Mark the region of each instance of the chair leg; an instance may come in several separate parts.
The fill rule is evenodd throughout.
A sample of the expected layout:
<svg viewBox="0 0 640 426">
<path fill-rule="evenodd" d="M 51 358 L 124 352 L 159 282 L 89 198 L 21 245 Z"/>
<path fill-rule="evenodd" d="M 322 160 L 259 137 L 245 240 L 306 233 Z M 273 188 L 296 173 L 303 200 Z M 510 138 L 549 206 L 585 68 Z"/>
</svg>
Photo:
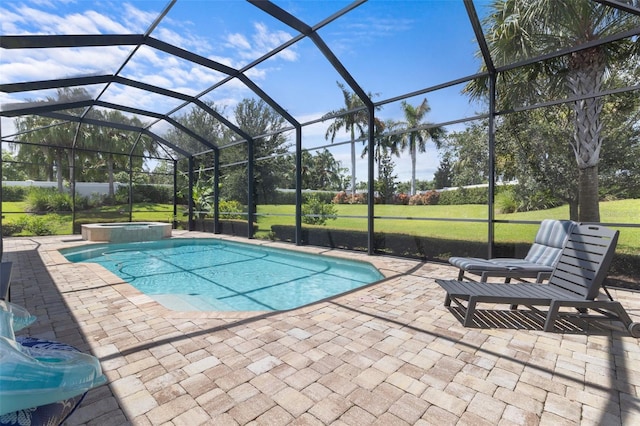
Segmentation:
<svg viewBox="0 0 640 426">
<path fill-rule="evenodd" d="M 464 277 L 464 271 L 463 269 L 459 269 L 459 272 L 457 280 L 460 281 L 462 281 Z"/>
<path fill-rule="evenodd" d="M 448 306 L 447 307 L 451 305 L 451 299 L 449 293 L 447 293 L 445 297 L 445 298 L 444 306 Z"/>
<path fill-rule="evenodd" d="M 556 301 L 552 301 L 549 308 L 546 318 L 544 326 L 544 332 L 552 332 L 554 329 L 554 325 L 559 312 L 560 304 Z"/>
<path fill-rule="evenodd" d="M 470 297 L 467 304 L 467 310 L 464 321 L 464 326 L 467 327 L 472 327 L 473 325 L 473 318 L 477 301 L 476 297 Z"/>
</svg>

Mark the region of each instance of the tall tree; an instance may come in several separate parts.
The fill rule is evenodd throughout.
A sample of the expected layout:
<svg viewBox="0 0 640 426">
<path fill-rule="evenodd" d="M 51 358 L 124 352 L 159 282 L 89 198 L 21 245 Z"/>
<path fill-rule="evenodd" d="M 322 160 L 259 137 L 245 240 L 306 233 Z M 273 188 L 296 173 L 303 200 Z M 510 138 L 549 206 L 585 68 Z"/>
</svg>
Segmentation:
<svg viewBox="0 0 640 426">
<path fill-rule="evenodd" d="M 442 156 L 442 158 L 438 167 L 438 168 L 434 174 L 434 188 L 439 189 L 452 186 L 453 169 L 451 163 L 451 154 L 447 152 Z"/>
<path fill-rule="evenodd" d="M 323 151 L 317 151 L 314 156 L 306 150 L 302 150 L 302 175 L 303 189 L 308 189 L 334 191 L 342 191 L 343 177 L 342 173 L 346 170 L 341 166 L 341 162 L 337 161 L 330 151 L 326 147 Z"/>
<path fill-rule="evenodd" d="M 466 127 L 463 131 L 452 132 L 446 136 L 439 147 L 449 162 L 451 176 L 450 177 L 450 186 L 461 186 L 481 184 L 488 182 L 489 160 L 487 137 L 487 122 L 481 122 L 479 123 L 472 123 Z"/>
<path fill-rule="evenodd" d="M 1 169 L 3 181 L 21 181 L 27 179 L 27 175 L 19 163 L 16 162 L 16 158 L 14 156 L 10 151 L 6 150 L 2 150 L 2 169 Z"/>
<path fill-rule="evenodd" d="M 381 165 L 380 168 L 380 173 L 376 182 L 376 189 L 378 192 L 379 199 L 382 204 L 387 204 L 392 202 L 397 186 L 397 175 L 394 174 L 394 164 L 389 153 L 384 151 L 380 160 Z"/>
<path fill-rule="evenodd" d="M 518 209 L 526 211 L 550 208 L 566 202 L 569 206 L 570 219 L 578 221 L 577 176 L 577 169 L 571 166 L 575 161 L 572 151 L 568 144 L 556 143 L 571 138 L 571 113 L 568 105 L 557 105 L 547 108 L 519 112 L 507 115 L 496 130 L 496 172 L 509 180 L 515 179 L 519 183 L 514 188 Z"/>
<path fill-rule="evenodd" d="M 228 138 L 227 130 L 223 123 L 203 109 L 195 106 L 184 114 L 176 118 L 179 123 L 190 129 L 203 138 L 212 144 L 219 146 Z M 197 154 L 203 153 L 211 149 L 176 127 L 171 127 L 164 138 L 190 153 Z M 207 168 L 213 166 L 213 153 L 198 155 L 195 159 L 195 168 L 198 169 L 202 166 Z M 206 105 L 219 114 L 224 115 L 225 109 L 216 105 L 211 101 L 205 101 Z M 178 163 L 181 171 L 186 172 L 187 166 L 186 162 L 183 161 Z"/>
<path fill-rule="evenodd" d="M 20 145 L 19 158 L 23 161 L 38 164 L 44 154 L 40 150 L 44 152 L 46 164 L 42 165 L 47 169 L 47 178 L 52 181 L 54 173 L 57 181 L 58 190 L 62 193 L 63 189 L 64 170 L 68 170 L 68 178 L 70 182 L 74 180 L 73 157 L 74 152 L 72 148 L 77 130 L 78 124 L 41 116 L 25 116 L 16 119 L 16 128 L 22 133 L 17 139 L 23 142 L 36 142 L 39 146 Z M 88 92 L 82 88 L 65 88 L 58 88 L 55 96 L 48 96 L 45 101 L 49 103 L 61 103 L 90 98 Z M 84 111 L 83 107 L 77 109 L 63 111 L 72 115 L 81 115 Z M 41 177 L 40 170 L 37 174 Z"/>
<path fill-rule="evenodd" d="M 228 136 L 226 127 L 213 115 L 201 108 L 195 106 L 187 112 L 176 118 L 179 123 L 190 129 L 209 142 L 218 146 L 223 145 Z M 204 175 L 211 174 L 203 171 L 203 168 L 209 168 L 213 167 L 213 154 L 208 147 L 176 127 L 170 127 L 164 138 L 179 147 L 190 153 L 197 154 L 194 158 L 194 170 L 198 170 L 196 179 L 204 179 L 204 182 L 208 182 L 210 177 Z M 180 172 L 178 175 L 178 186 L 184 190 L 188 185 L 187 179 L 188 165 L 188 161 L 179 161 L 177 164 Z M 206 105 L 219 114 L 224 115 L 225 109 L 217 106 L 213 101 L 205 101 Z"/>
<path fill-rule="evenodd" d="M 640 17 L 594 1 L 574 0 L 493 0 L 491 11 L 484 23 L 492 56 L 498 64 L 513 63 L 568 47 L 579 46 L 636 27 L 640 24 Z M 501 108 L 508 108 L 519 103 L 540 101 L 540 95 L 547 94 L 550 98 L 564 96 L 583 97 L 601 92 L 613 63 L 632 57 L 636 58 L 632 63 L 638 64 L 638 43 L 631 38 L 577 51 L 565 56 L 519 68 L 501 75 L 501 82 L 505 83 L 498 100 Z M 573 150 L 578 170 L 579 221 L 596 222 L 600 221 L 598 190 L 598 166 L 603 141 L 601 135 L 602 126 L 601 117 L 603 98 L 588 97 L 572 102 L 574 134 L 568 142 Z M 474 81 L 465 89 L 473 96 L 479 96 L 487 93 L 486 81 Z"/>
<path fill-rule="evenodd" d="M 389 119 L 384 121 L 381 125 L 375 125 L 376 135 L 374 142 L 374 160 L 378 167 L 378 178 L 380 178 L 383 172 L 383 159 L 385 155 L 394 155 L 399 158 L 400 154 L 400 147 L 402 139 L 402 134 L 398 131 L 402 123 Z M 364 148 L 360 158 L 366 157 L 368 153 L 368 143 Z"/>
<path fill-rule="evenodd" d="M 351 193 L 355 196 L 356 186 L 356 154 L 355 147 L 356 131 L 358 138 L 364 138 L 368 133 L 368 112 L 363 101 L 356 94 L 351 92 L 341 83 L 337 82 L 338 86 L 342 92 L 344 101 L 344 106 L 338 110 L 331 111 L 323 116 L 323 120 L 332 119 L 333 121 L 326 130 L 325 139 L 331 139 L 332 144 L 337 134 L 343 130 L 349 133 L 351 150 Z M 382 127 L 381 123 L 378 122 L 373 124 Z M 374 95 L 368 93 L 369 99 Z"/>
<path fill-rule="evenodd" d="M 288 151 L 290 145 L 287 141 L 287 135 L 280 132 L 286 124 L 285 119 L 262 100 L 248 99 L 242 100 L 236 107 L 234 111 L 235 121 L 243 131 L 254 137 L 254 191 L 255 189 L 254 200 L 256 204 L 272 202 L 275 196 L 275 191 L 282 181 L 281 177 L 287 173 L 289 162 L 284 156 Z M 229 174 L 226 181 L 236 181 L 235 185 L 228 188 L 236 188 L 236 196 L 246 196 L 246 185 L 240 186 L 236 183 L 246 182 L 246 167 L 236 169 L 233 175 Z M 244 149 L 240 152 L 236 151 L 236 158 L 240 155 L 241 160 L 246 160 L 246 145 L 233 147 Z"/>
<path fill-rule="evenodd" d="M 131 165 L 134 170 L 142 170 L 143 166 L 142 156 L 154 156 L 158 154 L 158 145 L 147 136 L 143 136 L 138 139 L 138 134 L 102 126 L 84 126 L 82 146 L 99 151 L 97 158 L 93 158 L 94 163 L 91 167 L 100 169 L 99 178 L 105 181 L 105 171 L 108 185 L 108 197 L 115 196 L 114 177 L 118 170 L 129 170 L 129 157 L 131 153 Z M 142 128 L 146 125 L 136 116 L 130 117 L 117 110 L 108 110 L 104 111 L 91 111 L 92 117 L 108 122 L 129 125 Z"/>
<path fill-rule="evenodd" d="M 404 101 L 401 103 L 405 119 L 402 124 L 405 130 L 402 137 L 401 146 L 402 150 L 408 149 L 410 154 L 412 171 L 411 172 L 411 182 L 410 195 L 415 195 L 416 189 L 415 183 L 416 181 L 416 168 L 417 152 L 425 153 L 426 149 L 426 144 L 429 139 L 433 140 L 438 147 L 441 139 L 444 135 L 444 129 L 440 127 L 425 127 L 429 124 L 421 122 L 430 110 L 426 97 L 421 104 L 415 107 Z"/>
</svg>

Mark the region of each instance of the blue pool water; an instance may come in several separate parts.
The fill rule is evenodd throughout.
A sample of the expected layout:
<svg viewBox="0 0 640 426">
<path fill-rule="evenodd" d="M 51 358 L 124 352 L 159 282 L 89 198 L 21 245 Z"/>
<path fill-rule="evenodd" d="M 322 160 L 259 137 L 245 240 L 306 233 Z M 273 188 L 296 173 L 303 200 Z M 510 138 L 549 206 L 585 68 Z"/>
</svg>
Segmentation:
<svg viewBox="0 0 640 426">
<path fill-rule="evenodd" d="M 285 310 L 301 306 L 369 284 L 383 278 L 382 274 L 369 263 L 303 253 L 267 247 L 210 239 L 172 239 L 148 242 L 116 244 L 100 244 L 61 250 L 62 254 L 71 262 L 88 262 L 99 263 L 141 291 L 172 310 L 231 311 L 262 311 Z"/>
</svg>

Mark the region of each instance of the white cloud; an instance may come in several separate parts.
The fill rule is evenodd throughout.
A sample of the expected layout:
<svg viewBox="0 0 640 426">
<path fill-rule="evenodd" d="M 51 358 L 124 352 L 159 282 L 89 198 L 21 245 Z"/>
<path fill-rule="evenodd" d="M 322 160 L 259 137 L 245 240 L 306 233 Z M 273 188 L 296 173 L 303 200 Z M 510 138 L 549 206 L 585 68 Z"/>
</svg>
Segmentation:
<svg viewBox="0 0 640 426">
<path fill-rule="evenodd" d="M 142 109 L 155 112 L 163 113 L 179 105 L 182 101 L 172 98 L 168 98 L 158 94 L 137 89 L 132 87 L 119 85 L 112 85 L 105 94 L 104 100 L 111 103 L 130 106 L 136 108 Z M 151 121 L 151 118 L 140 117 L 146 121 Z"/>
<path fill-rule="evenodd" d="M 147 30 L 150 24 L 155 20 L 157 16 L 157 12 L 147 12 L 137 8 L 132 5 L 128 3 L 123 4 L 124 10 L 123 16 L 126 23 L 131 32 L 136 33 L 141 33 Z"/>
<path fill-rule="evenodd" d="M 258 58 L 293 38 L 291 34 L 280 30 L 274 31 L 270 31 L 266 25 L 258 22 L 254 24 L 254 34 L 248 39 L 245 35 L 238 33 L 229 34 L 226 38 L 227 46 L 232 49 L 236 50 L 240 58 L 250 61 Z M 295 48 L 291 47 L 277 55 L 278 58 L 288 61 L 295 61 L 299 58 Z"/>
<path fill-rule="evenodd" d="M 235 33 L 227 35 L 227 41 L 230 47 L 235 48 L 242 50 L 250 50 L 251 46 L 249 42 L 243 34 Z"/>
<path fill-rule="evenodd" d="M 209 51 L 211 47 L 208 39 L 194 35 L 187 31 L 183 32 L 178 32 L 180 29 L 174 31 L 165 27 L 160 27 L 151 35 L 167 43 L 202 55 Z"/>
<path fill-rule="evenodd" d="M 23 32 L 20 28 L 22 24 L 26 21 L 26 17 L 2 7 L 0 7 L 0 26 L 3 34 L 11 34 L 15 35 L 20 34 Z"/>
<path fill-rule="evenodd" d="M 147 12 L 127 3 L 104 4 L 93 9 L 82 9 L 86 3 L 81 2 L 68 13 L 60 12 L 59 2 L 54 4 L 48 1 L 32 1 L 29 6 L 24 5 L 4 7 L 0 6 L 0 22 L 3 34 L 128 34 L 144 32 L 157 16 L 157 11 Z M 0 82 L 34 81 L 85 75 L 108 74 L 115 73 L 132 50 L 132 46 L 65 48 L 14 50 L 5 50 L 0 57 Z M 217 62 L 235 68 L 239 68 L 292 38 L 291 34 L 278 30 L 271 30 L 264 23 L 254 23 L 251 35 L 229 34 L 223 42 L 215 45 L 219 52 L 213 52 L 212 40 L 194 33 L 190 22 L 176 22 L 167 17 L 151 35 L 173 45 L 196 52 Z M 146 46 L 141 46 L 122 72 L 125 77 L 194 96 L 227 76 L 214 70 L 183 60 Z M 119 85 L 111 85 L 103 100 L 165 113 L 181 101 Z M 215 91 L 216 104 L 233 108 L 242 98 L 255 96 L 241 81 L 233 78 Z M 277 67 L 262 67 L 247 70 L 247 76 L 256 81 L 264 81 Z M 298 54 L 293 46 L 271 60 L 297 61 Z M 44 92 L 23 94 L 42 98 Z M 1 103 L 7 103 L 4 96 Z"/>
<path fill-rule="evenodd" d="M 132 33 L 132 28 L 125 26 L 104 15 L 94 11 L 87 11 L 86 14 L 86 18 L 89 19 L 95 23 L 97 29 L 101 32 L 105 32 L 117 34 Z"/>
</svg>

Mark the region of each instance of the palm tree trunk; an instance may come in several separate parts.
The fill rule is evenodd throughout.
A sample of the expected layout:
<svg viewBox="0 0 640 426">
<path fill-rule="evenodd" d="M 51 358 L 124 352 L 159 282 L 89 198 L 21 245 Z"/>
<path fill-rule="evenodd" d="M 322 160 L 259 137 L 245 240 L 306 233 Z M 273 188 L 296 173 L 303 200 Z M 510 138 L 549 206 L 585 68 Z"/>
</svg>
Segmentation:
<svg viewBox="0 0 640 426">
<path fill-rule="evenodd" d="M 114 190 L 114 183 L 113 164 L 113 160 L 112 156 L 109 156 L 107 160 L 108 172 L 108 198 L 113 199 L 115 191 Z"/>
<path fill-rule="evenodd" d="M 57 162 L 56 173 L 57 185 L 58 191 L 62 193 L 64 188 L 63 187 L 62 163 L 62 158 L 63 156 L 61 151 L 57 149 L 56 154 L 56 164 Z"/>
<path fill-rule="evenodd" d="M 579 203 L 579 222 L 600 222 L 598 188 L 598 165 L 579 169 L 579 192 L 580 196 Z M 582 198 L 587 196 L 587 199 Z"/>
<path fill-rule="evenodd" d="M 351 145 L 351 190 L 352 196 L 355 196 L 356 192 L 356 159 L 355 142 L 353 137 L 352 136 Z"/>
<path fill-rule="evenodd" d="M 577 200 L 570 200 L 569 203 L 569 219 L 575 221 L 579 221 L 579 204 Z"/>
<path fill-rule="evenodd" d="M 74 150 L 72 149 L 67 149 L 67 154 L 69 166 L 69 177 L 70 193 L 73 197 L 73 195 L 75 191 L 75 180 L 74 159 Z"/>
<path fill-rule="evenodd" d="M 572 144 L 579 169 L 578 195 L 579 205 L 579 220 L 587 222 L 599 222 L 598 174 L 598 165 L 602 140 L 600 136 L 602 127 L 600 116 L 603 105 L 602 98 L 587 98 L 573 103 L 575 126 L 574 140 Z M 602 82 L 604 76 L 605 64 L 602 53 L 596 47 L 589 50 L 575 54 L 571 59 L 570 69 L 566 84 L 574 95 L 581 96 L 596 94 L 601 90 Z"/>
<path fill-rule="evenodd" d="M 410 195 L 413 195 L 412 196 L 416 194 L 416 147 L 415 142 L 411 147 L 411 168 L 412 166 L 411 182 Z"/>
</svg>

